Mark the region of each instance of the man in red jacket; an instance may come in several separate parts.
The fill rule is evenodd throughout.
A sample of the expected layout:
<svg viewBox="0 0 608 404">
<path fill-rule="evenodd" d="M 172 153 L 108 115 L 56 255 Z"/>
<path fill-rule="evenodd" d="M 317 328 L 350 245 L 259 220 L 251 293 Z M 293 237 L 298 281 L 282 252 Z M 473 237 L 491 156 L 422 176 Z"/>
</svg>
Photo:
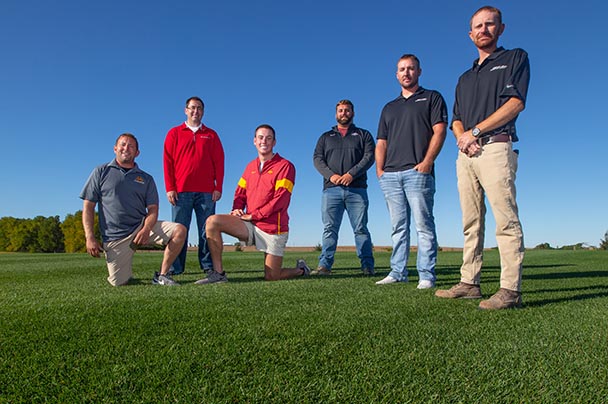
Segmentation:
<svg viewBox="0 0 608 404">
<path fill-rule="evenodd" d="M 223 247 L 222 232 L 237 238 L 247 245 L 255 245 L 257 249 L 265 253 L 264 280 L 282 280 L 310 274 L 310 270 L 304 260 L 297 260 L 295 268 L 282 268 L 283 256 L 288 237 L 288 209 L 295 180 L 295 168 L 293 164 L 273 151 L 276 141 L 274 129 L 269 125 L 264 124 L 255 129 L 254 143 L 259 156 L 248 164 L 236 188 L 231 214 L 220 214 L 209 217 L 206 226 L 206 234 L 213 265 L 213 271 L 208 273 L 208 277 L 195 282 L 199 284 L 220 283 L 228 280 L 222 266 L 222 255 Z"/>
<path fill-rule="evenodd" d="M 185 113 L 188 119 L 184 123 L 171 129 L 166 136 L 164 147 L 164 172 L 167 197 L 172 207 L 172 221 L 182 224 L 189 230 L 192 217 L 192 210 L 196 213 L 198 236 L 198 257 L 200 268 L 206 272 L 210 271 L 213 267 L 207 244 L 205 226 L 207 218 L 215 213 L 215 204 L 221 197 L 224 174 L 224 153 L 222 145 L 216 132 L 202 124 L 202 118 L 204 114 L 204 102 L 198 97 L 191 97 L 186 102 Z M 186 242 L 179 256 L 175 261 L 170 272 L 175 275 L 183 273 L 185 269 L 186 256 L 188 243 Z"/>
</svg>

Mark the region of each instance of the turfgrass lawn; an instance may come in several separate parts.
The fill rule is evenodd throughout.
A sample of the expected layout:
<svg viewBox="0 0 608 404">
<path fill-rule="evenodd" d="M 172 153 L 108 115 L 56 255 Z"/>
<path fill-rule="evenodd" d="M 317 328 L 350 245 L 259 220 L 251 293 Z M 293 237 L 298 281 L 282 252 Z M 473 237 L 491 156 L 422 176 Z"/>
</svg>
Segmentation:
<svg viewBox="0 0 608 404">
<path fill-rule="evenodd" d="M 389 252 L 376 252 L 378 275 L 372 279 L 359 276 L 355 253 L 339 253 L 331 278 L 310 278 L 279 282 L 262 282 L 261 253 L 226 253 L 228 284 L 199 286 L 192 283 L 202 276 L 195 269 L 195 253 L 189 253 L 188 273 L 176 278 L 183 286 L 171 288 L 150 285 L 150 277 L 161 261 L 158 253 L 136 253 L 136 284 L 114 289 L 105 282 L 105 263 L 81 254 L 68 255 L 0 254 L 0 403 L 52 402 L 57 403 L 174 403 L 355 403 L 460 402 L 465 403 L 534 402 L 555 403 L 576 402 L 595 403 L 608 402 L 608 251 L 528 251 L 526 256 L 523 288 L 524 309 L 486 313 L 477 309 L 478 301 L 450 301 L 434 298 L 432 290 L 416 291 L 417 274 L 411 270 L 409 284 L 377 286 L 373 283 L 388 272 Z M 438 286 L 446 288 L 459 280 L 460 252 L 441 252 L 439 257 Z M 481 291 L 487 296 L 498 288 L 499 273 L 497 252 L 487 252 Z M 288 264 L 303 255 L 313 267 L 318 252 L 287 253 Z"/>
</svg>

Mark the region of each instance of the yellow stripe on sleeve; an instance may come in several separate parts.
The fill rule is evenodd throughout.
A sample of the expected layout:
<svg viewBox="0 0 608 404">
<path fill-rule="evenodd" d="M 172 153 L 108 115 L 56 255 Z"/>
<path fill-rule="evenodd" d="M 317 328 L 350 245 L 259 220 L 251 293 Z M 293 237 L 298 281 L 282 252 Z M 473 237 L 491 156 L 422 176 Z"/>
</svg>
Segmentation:
<svg viewBox="0 0 608 404">
<path fill-rule="evenodd" d="M 291 193 L 292 193 L 293 187 L 294 186 L 293 182 L 288 179 L 284 178 L 285 179 L 278 180 L 275 185 L 275 190 L 277 190 L 280 188 L 284 188 Z"/>
<path fill-rule="evenodd" d="M 241 177 L 238 182 L 238 186 L 244 189 L 246 189 L 246 186 L 247 184 L 245 179 Z"/>
</svg>

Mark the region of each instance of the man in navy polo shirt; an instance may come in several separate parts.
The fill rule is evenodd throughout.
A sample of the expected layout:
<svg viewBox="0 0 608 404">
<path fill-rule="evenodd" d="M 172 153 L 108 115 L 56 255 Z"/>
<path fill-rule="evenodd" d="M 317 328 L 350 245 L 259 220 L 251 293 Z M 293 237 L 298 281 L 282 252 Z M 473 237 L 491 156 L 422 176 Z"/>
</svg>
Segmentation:
<svg viewBox="0 0 608 404">
<path fill-rule="evenodd" d="M 419 85 L 419 78 L 422 72 L 419 60 L 415 55 L 405 54 L 398 60 L 396 77 L 401 86 L 401 94 L 394 100 L 385 105 L 381 115 L 377 136 L 377 143 L 375 153 L 377 175 L 391 216 L 393 250 L 390 261 L 391 269 L 390 274 L 375 284 L 381 285 L 408 281 L 408 273 L 406 268 L 410 246 L 410 214 L 414 217 L 418 239 L 417 266 L 419 277 L 418 289 L 434 288 L 436 279 L 435 270 L 438 246 L 433 211 L 435 187 L 434 163 L 445 141 L 447 121 L 447 107 L 441 94 L 436 91 L 425 89 Z"/>
<path fill-rule="evenodd" d="M 512 143 L 518 140 L 515 129 L 515 121 L 525 106 L 530 74 L 527 52 L 521 49 L 506 50 L 496 44 L 505 27 L 500 10 L 486 5 L 476 11 L 471 18 L 469 36 L 477 48 L 479 56 L 471 68 L 460 77 L 456 90 L 452 128 L 460 151 L 457 161 L 457 172 L 464 233 L 463 263 L 461 267 L 461 281 L 450 289 L 437 291 L 436 296 L 444 298 L 481 298 L 480 280 L 483 256 L 486 209 L 484 199 L 488 199 L 496 221 L 496 236 L 501 262 L 500 290 L 488 299 L 480 302 L 479 309 L 502 309 L 522 306 L 521 280 L 524 251 L 523 233 L 518 214 L 515 183 L 518 155 L 512 148 Z"/>
<path fill-rule="evenodd" d="M 313 162 L 315 167 L 323 177 L 322 218 L 324 229 L 322 239 L 322 248 L 317 269 L 313 274 L 330 275 L 338 240 L 338 235 L 344 212 L 346 209 L 354 234 L 355 244 L 363 275 L 374 275 L 374 261 L 371 236 L 367 227 L 369 202 L 367 192 L 367 170 L 373 165 L 375 144 L 370 132 L 354 125 L 354 106 L 350 100 L 340 100 L 336 106 L 336 117 L 337 125 L 320 136 L 313 155 Z"/>
<path fill-rule="evenodd" d="M 164 285 L 176 285 L 168 274 L 172 264 L 182 249 L 186 236 L 186 228 L 180 224 L 169 222 L 158 221 L 158 193 L 153 177 L 141 170 L 135 162 L 135 158 L 139 155 L 138 142 L 134 135 L 127 133 L 119 135 L 114 147 L 115 158 L 109 163 L 96 167 L 89 177 L 80 195 L 83 202 L 82 220 L 85 233 L 87 252 L 94 257 L 99 257 L 101 252 L 105 252 L 106 261 L 109 274 L 107 280 L 113 286 L 125 285 L 132 276 L 132 258 L 138 245 L 144 245 L 152 242 L 166 246 L 159 274 L 155 274 L 153 283 Z M 103 244 L 96 239 L 94 229 L 94 209 L 99 204 L 99 223 Z"/>
</svg>

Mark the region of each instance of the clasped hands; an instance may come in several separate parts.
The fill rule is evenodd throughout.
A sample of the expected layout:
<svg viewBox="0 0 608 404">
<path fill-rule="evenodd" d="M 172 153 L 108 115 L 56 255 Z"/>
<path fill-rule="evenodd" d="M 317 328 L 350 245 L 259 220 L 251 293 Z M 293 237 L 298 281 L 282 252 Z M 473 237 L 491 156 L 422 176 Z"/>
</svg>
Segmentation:
<svg viewBox="0 0 608 404">
<path fill-rule="evenodd" d="M 352 184 L 353 178 L 353 176 L 348 173 L 341 175 L 335 174 L 330 177 L 330 182 L 336 185 L 338 185 L 349 186 L 351 182 Z"/>
<path fill-rule="evenodd" d="M 471 130 L 465 132 L 457 138 L 457 145 L 460 151 L 465 154 L 469 157 L 476 155 L 482 149 L 478 143 L 478 139 L 472 135 Z"/>
</svg>

